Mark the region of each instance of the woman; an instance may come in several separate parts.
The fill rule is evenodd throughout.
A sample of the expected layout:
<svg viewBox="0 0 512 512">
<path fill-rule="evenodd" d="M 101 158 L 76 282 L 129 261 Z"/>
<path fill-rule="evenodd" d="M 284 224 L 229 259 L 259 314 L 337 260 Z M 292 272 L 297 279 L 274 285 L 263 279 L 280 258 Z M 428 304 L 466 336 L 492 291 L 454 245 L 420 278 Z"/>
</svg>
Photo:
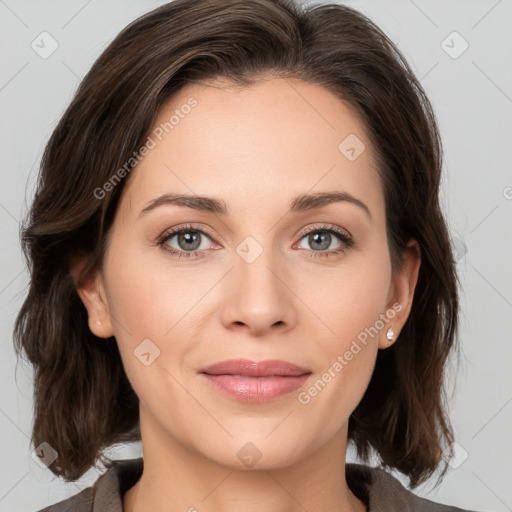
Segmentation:
<svg viewBox="0 0 512 512">
<path fill-rule="evenodd" d="M 442 383 L 447 357 L 457 349 L 457 279 L 446 226 L 438 201 L 442 152 L 435 117 L 427 97 L 398 49 L 367 17 L 342 5 L 300 6 L 289 0 L 176 0 L 141 17 L 123 30 L 93 65 L 52 135 L 43 156 L 39 185 L 23 235 L 23 245 L 31 265 L 31 286 L 15 325 L 16 348 L 24 351 L 35 368 L 35 419 L 32 440 L 37 454 L 53 473 L 73 482 L 101 460 L 109 470 L 91 487 L 45 511 L 235 510 L 454 511 L 462 509 L 419 498 L 384 469 L 395 469 L 409 477 L 412 489 L 441 469 L 443 478 L 454 438 L 446 408 Z M 143 458 L 110 462 L 101 452 L 114 443 L 142 440 Z M 377 455 L 381 468 L 344 462 L 349 440 L 364 462 Z"/>
</svg>

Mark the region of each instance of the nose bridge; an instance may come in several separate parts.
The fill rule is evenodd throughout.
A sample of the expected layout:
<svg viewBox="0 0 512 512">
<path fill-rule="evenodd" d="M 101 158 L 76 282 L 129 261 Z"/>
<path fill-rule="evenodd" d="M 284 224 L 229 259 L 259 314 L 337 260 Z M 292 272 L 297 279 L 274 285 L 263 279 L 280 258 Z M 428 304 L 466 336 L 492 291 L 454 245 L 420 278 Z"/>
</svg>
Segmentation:
<svg viewBox="0 0 512 512">
<path fill-rule="evenodd" d="M 228 299 L 224 305 L 223 320 L 226 326 L 241 323 L 246 325 L 249 330 L 262 331 L 274 325 L 290 324 L 294 319 L 290 292 L 282 281 L 286 279 L 287 272 L 284 266 L 280 264 L 269 235 L 265 244 L 252 236 L 248 236 L 237 245 L 234 252 L 234 267 L 230 275 Z"/>
</svg>

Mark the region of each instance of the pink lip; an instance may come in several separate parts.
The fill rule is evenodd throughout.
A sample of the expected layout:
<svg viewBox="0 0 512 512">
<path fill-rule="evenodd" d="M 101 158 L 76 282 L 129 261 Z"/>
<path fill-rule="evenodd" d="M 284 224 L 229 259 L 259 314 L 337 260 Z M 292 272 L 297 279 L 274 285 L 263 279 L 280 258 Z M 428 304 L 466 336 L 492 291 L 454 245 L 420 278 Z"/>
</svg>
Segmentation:
<svg viewBox="0 0 512 512">
<path fill-rule="evenodd" d="M 270 360 L 255 362 L 244 359 L 224 361 L 202 369 L 198 372 L 206 377 L 209 383 L 216 390 L 226 395 L 241 401 L 255 403 L 269 401 L 291 392 L 302 386 L 312 373 L 311 371 L 288 362 L 277 360 Z"/>
</svg>

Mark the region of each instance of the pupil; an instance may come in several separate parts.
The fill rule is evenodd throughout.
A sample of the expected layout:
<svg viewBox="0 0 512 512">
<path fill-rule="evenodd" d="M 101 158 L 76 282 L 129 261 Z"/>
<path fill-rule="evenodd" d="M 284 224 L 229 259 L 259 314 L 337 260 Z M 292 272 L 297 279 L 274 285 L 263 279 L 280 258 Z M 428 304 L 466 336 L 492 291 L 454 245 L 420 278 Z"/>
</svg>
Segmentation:
<svg viewBox="0 0 512 512">
<path fill-rule="evenodd" d="M 320 243 L 320 247 L 315 247 L 318 249 L 325 249 L 329 247 L 331 234 L 327 232 L 318 232 L 310 236 L 310 243 L 313 248 L 314 248 L 314 244 Z M 320 241 L 317 239 L 321 238 L 321 240 Z"/>
<path fill-rule="evenodd" d="M 193 250 L 198 248 L 200 244 L 199 241 L 199 233 L 186 232 L 179 235 L 178 241 L 181 248 L 184 248 L 184 250 Z M 181 244 L 182 242 L 186 242 L 185 247 L 182 247 Z"/>
</svg>

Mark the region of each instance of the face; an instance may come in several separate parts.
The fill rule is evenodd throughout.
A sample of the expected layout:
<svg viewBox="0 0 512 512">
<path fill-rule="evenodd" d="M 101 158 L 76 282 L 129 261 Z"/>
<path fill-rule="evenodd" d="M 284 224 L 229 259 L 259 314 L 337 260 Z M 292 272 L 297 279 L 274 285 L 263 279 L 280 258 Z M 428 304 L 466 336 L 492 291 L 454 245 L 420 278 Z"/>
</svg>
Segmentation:
<svg viewBox="0 0 512 512">
<path fill-rule="evenodd" d="M 384 193 L 370 143 L 359 121 L 347 104 L 319 85 L 277 78 L 241 89 L 220 81 L 186 86 L 169 100 L 157 118 L 148 151 L 132 172 L 120 200 L 102 270 L 79 290 L 89 311 L 90 327 L 99 336 L 116 338 L 128 378 L 139 398 L 146 434 L 159 439 L 163 447 L 176 442 L 209 459 L 230 466 L 242 466 L 241 452 L 260 453 L 259 467 L 280 467 L 310 455 L 331 440 L 345 436 L 348 418 L 361 399 L 370 380 L 378 350 L 390 345 L 385 333 L 392 326 L 396 337 L 407 317 L 418 270 L 418 259 L 412 258 L 401 274 L 392 275 L 386 228 Z M 255 361 L 282 360 L 307 370 L 304 377 L 274 377 L 255 382 L 256 378 L 230 377 L 223 382 L 240 390 L 237 396 L 218 389 L 220 379 L 199 373 L 208 365 L 239 358 Z M 194 201 L 171 200 L 171 196 L 189 195 Z M 317 195 L 317 201 L 296 199 L 306 195 Z M 332 194 L 331 200 L 318 200 L 319 194 Z M 212 200 L 200 202 L 198 196 Z"/>
</svg>

